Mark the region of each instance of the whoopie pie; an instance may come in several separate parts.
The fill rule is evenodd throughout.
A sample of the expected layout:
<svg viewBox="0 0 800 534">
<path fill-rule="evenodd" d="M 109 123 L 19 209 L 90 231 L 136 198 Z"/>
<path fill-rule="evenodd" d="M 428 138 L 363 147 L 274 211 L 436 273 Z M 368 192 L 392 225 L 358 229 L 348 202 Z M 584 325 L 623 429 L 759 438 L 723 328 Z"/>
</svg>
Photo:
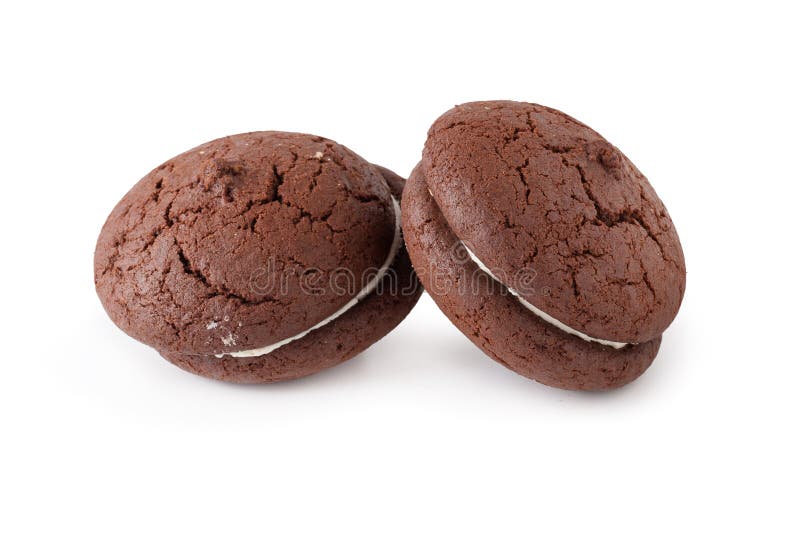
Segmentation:
<svg viewBox="0 0 800 534">
<path fill-rule="evenodd" d="M 399 205 L 405 181 L 390 171 L 369 163 L 342 145 L 318 136 L 279 132 L 255 132 L 216 139 L 179 155 L 154 169 L 128 192 L 109 215 L 97 242 L 94 263 L 96 291 L 110 318 L 127 334 L 157 350 L 166 359 L 191 373 L 231 382 L 263 383 L 303 377 L 342 362 L 358 354 L 393 329 L 411 311 L 421 292 L 402 242 Z"/>
<path fill-rule="evenodd" d="M 568 389 L 597 390 L 622 386 L 644 373 L 655 357 L 664 331 L 674 319 L 683 298 L 686 272 L 681 244 L 668 212 L 646 178 L 621 152 L 588 126 L 555 109 L 524 102 L 488 101 L 460 105 L 441 116 L 430 128 L 420 164 L 414 169 L 404 192 L 403 230 L 411 260 L 426 290 L 449 319 L 486 354 L 517 373 L 551 386 Z"/>
</svg>

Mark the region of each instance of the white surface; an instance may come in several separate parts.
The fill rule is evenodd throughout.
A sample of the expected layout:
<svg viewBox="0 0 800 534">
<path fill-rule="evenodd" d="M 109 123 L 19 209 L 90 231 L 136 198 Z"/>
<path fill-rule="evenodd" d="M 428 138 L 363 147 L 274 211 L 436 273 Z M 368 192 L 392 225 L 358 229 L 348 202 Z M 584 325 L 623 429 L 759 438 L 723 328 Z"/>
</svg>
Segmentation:
<svg viewBox="0 0 800 534">
<path fill-rule="evenodd" d="M 632 3 L 626 6 L 494 2 L 486 4 L 370 3 L 361 9 L 342 3 L 189 4 L 179 9 L 144 2 L 124 8 L 68 2 L 0 8 L 3 274 L 0 475 L 0 532 L 685 532 L 797 532 L 800 351 L 798 347 L 798 142 L 797 17 L 788 3 L 758 2 L 754 6 Z M 335 139 L 375 162 L 406 174 L 418 160 L 428 124 L 455 103 L 492 98 L 531 100 L 561 109 L 596 128 L 626 153 L 651 180 L 677 224 L 688 262 L 688 288 L 681 313 L 666 334 L 658 360 L 642 378 L 622 390 L 602 395 L 565 392 L 531 383 L 492 362 L 469 343 L 425 297 L 404 323 L 379 344 L 347 364 L 304 380 L 265 387 L 236 387 L 185 374 L 113 327 L 93 293 L 92 254 L 99 228 L 117 200 L 148 170 L 185 149 L 226 134 L 267 128 L 311 132 Z"/>
</svg>

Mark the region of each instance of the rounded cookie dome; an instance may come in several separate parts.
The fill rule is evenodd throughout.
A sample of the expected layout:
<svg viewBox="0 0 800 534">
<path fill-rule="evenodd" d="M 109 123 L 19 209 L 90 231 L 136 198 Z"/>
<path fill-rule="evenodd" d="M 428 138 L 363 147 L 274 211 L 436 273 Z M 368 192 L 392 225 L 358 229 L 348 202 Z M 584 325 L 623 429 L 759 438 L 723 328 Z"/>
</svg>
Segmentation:
<svg viewBox="0 0 800 534">
<path fill-rule="evenodd" d="M 594 338 L 637 344 L 657 338 L 675 318 L 686 286 L 684 258 L 678 236 L 665 207 L 643 174 L 616 148 L 589 127 L 556 110 L 535 104 L 505 101 L 465 103 L 445 113 L 431 126 L 423 154 L 423 170 L 429 190 L 452 230 L 477 258 L 501 281 L 539 309 L 572 328 Z"/>
<path fill-rule="evenodd" d="M 221 138 L 199 146 L 164 163 L 140 180 L 115 207 L 101 231 L 95 254 L 95 281 L 98 294 L 111 319 L 129 335 L 165 353 L 209 356 L 267 346 L 302 332 L 342 309 L 365 286 L 390 255 L 397 225 L 393 198 L 380 170 L 341 145 L 317 136 L 277 132 L 256 132 Z"/>
</svg>

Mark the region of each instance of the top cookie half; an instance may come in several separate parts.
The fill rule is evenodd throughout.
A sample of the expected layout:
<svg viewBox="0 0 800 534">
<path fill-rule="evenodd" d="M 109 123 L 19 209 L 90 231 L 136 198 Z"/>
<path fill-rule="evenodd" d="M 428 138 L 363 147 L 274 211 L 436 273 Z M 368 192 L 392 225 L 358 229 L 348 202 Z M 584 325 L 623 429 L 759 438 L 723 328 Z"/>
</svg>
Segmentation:
<svg viewBox="0 0 800 534">
<path fill-rule="evenodd" d="M 341 145 L 317 136 L 277 132 L 256 132 L 222 138 L 199 146 L 172 159 L 152 171 L 131 189 L 114 209 L 100 233 L 95 254 L 95 282 L 99 296 L 111 318 L 129 335 L 164 352 L 209 356 L 230 351 L 233 340 L 209 333 L 220 322 L 236 328 L 236 350 L 267 346 L 302 332 L 335 313 L 351 300 L 389 256 L 397 225 L 391 192 L 379 169 Z"/>
<path fill-rule="evenodd" d="M 518 292 L 534 305 L 564 323 L 595 338 L 634 343 L 652 340 L 665 330 L 677 313 L 685 288 L 685 263 L 680 241 L 668 212 L 646 178 L 620 151 L 592 129 L 561 112 L 535 104 L 506 101 L 486 101 L 460 105 L 441 116 L 430 129 L 423 154 L 423 170 L 430 191 L 453 231 L 504 284 Z"/>
</svg>

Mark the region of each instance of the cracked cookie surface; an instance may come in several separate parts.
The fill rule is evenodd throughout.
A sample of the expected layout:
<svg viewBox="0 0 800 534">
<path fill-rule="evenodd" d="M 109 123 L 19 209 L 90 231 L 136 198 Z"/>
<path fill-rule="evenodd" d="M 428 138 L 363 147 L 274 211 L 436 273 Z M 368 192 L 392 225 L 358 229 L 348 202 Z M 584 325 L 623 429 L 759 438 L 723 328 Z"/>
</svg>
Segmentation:
<svg viewBox="0 0 800 534">
<path fill-rule="evenodd" d="M 504 100 L 463 104 L 442 115 L 430 129 L 423 154 L 422 169 L 427 185 L 450 228 L 504 284 L 514 289 L 533 305 L 573 328 L 595 338 L 630 343 L 642 343 L 658 337 L 676 316 L 685 288 L 684 258 L 679 239 L 668 213 L 646 178 L 621 152 L 589 127 L 558 111 L 539 105 Z"/>
<path fill-rule="evenodd" d="M 102 303 L 113 321 L 129 335 L 174 357 L 211 355 L 269 345 L 313 326 L 347 304 L 388 256 L 395 228 L 391 191 L 381 171 L 344 147 L 322 137 L 278 132 L 256 132 L 222 138 L 199 146 L 172 159 L 152 171 L 131 189 L 113 210 L 100 233 L 95 253 L 95 284 Z"/>
<path fill-rule="evenodd" d="M 405 248 L 401 248 L 386 276 L 381 279 L 376 290 L 336 320 L 310 332 L 305 336 L 279 348 L 265 356 L 244 358 L 227 356 L 220 358 L 213 356 L 196 356 L 166 351 L 160 352 L 164 358 L 185 370 L 203 376 L 236 383 L 267 383 L 303 377 L 344 362 L 363 351 L 388 333 L 401 322 L 414 306 L 422 293 L 422 288 L 414 272 Z M 400 201 L 405 181 L 388 169 L 376 166 L 385 179 L 396 199 Z"/>
</svg>

